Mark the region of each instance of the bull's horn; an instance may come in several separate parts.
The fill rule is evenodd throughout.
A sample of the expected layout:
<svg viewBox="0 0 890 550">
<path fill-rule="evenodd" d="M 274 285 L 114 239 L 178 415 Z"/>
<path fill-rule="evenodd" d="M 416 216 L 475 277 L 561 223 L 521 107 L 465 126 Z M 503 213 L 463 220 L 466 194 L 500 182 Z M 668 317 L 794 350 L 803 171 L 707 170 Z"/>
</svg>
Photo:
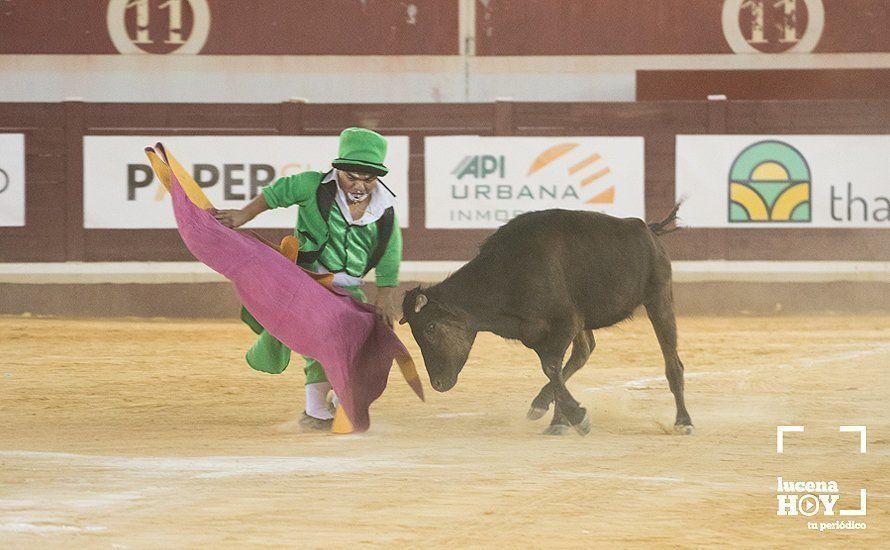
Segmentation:
<svg viewBox="0 0 890 550">
<path fill-rule="evenodd" d="M 417 296 L 415 304 L 415 313 L 419 313 L 428 302 L 428 298 L 422 293 Z"/>
</svg>

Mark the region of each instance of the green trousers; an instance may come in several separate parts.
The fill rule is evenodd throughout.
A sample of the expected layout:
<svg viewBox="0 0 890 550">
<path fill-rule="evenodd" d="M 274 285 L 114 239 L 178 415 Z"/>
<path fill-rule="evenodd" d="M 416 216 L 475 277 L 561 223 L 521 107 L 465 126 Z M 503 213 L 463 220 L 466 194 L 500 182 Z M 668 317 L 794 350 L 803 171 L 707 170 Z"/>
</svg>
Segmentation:
<svg viewBox="0 0 890 550">
<path fill-rule="evenodd" d="M 246 355 L 246 360 L 250 367 L 256 370 L 272 374 L 281 374 L 289 364 L 291 356 L 291 350 L 284 345 L 265 330 L 260 323 L 242 306 L 241 319 L 259 336 Z M 305 364 L 304 369 L 306 377 L 306 384 L 318 383 L 327 381 L 322 365 L 314 359 L 304 356 Z M 360 286 L 341 287 L 362 302 L 368 301 Z"/>
</svg>

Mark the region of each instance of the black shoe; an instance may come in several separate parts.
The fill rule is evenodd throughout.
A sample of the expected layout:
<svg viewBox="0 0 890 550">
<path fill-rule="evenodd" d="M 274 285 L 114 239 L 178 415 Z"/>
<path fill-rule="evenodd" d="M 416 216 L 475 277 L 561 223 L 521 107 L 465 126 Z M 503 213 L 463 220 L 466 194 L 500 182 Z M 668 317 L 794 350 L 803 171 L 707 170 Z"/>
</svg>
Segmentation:
<svg viewBox="0 0 890 550">
<path fill-rule="evenodd" d="M 304 431 L 330 431 L 333 423 L 333 419 L 321 419 L 310 416 L 304 410 L 299 421 L 299 424 Z"/>
</svg>

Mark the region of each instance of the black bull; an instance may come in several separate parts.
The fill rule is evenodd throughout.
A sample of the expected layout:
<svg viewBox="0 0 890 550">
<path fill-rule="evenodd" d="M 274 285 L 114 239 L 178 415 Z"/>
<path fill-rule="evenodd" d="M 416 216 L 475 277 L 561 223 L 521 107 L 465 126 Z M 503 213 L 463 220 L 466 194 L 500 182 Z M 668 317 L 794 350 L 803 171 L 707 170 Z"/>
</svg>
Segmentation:
<svg viewBox="0 0 890 550">
<path fill-rule="evenodd" d="M 645 306 L 663 354 L 667 379 L 676 403 L 675 430 L 691 434 L 692 423 L 684 403 L 684 367 L 677 353 L 677 333 L 672 297 L 670 260 L 659 238 L 676 218 L 677 206 L 664 221 L 648 225 L 636 217 L 622 219 L 591 212 L 551 210 L 523 214 L 502 227 L 483 244 L 477 257 L 442 282 L 426 289 L 416 288 L 405 294 L 403 305 L 404 317 L 420 347 L 433 388 L 442 393 L 454 387 L 478 332 L 487 331 L 505 338 L 517 340 L 537 353 L 548 382 L 534 399 L 528 414 L 529 419 L 541 418 L 555 401 L 553 420 L 546 433 L 562 434 L 569 425 L 584 435 L 589 431 L 590 417 L 565 387 L 565 381 L 583 366 L 596 346 L 592 330 L 615 324 L 630 317 L 637 306 Z M 563 368 L 562 361 L 570 344 L 573 352 Z"/>
</svg>

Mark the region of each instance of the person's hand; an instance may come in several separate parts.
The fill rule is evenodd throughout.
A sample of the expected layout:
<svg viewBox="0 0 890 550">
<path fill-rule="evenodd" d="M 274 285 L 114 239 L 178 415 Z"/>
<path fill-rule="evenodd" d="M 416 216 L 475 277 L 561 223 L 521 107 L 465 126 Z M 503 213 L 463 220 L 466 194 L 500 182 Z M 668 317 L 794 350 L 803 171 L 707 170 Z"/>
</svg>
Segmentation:
<svg viewBox="0 0 890 550">
<path fill-rule="evenodd" d="M 216 219 L 225 226 L 231 228 L 236 228 L 250 221 L 251 217 L 242 210 L 224 209 L 226 210 L 214 210 L 213 214 Z"/>
<path fill-rule="evenodd" d="M 383 322 L 392 327 L 399 318 L 401 313 L 397 310 L 397 306 L 395 298 L 397 291 L 397 287 L 377 287 L 377 293 L 374 301 L 374 305 L 377 309 L 377 313 Z"/>
</svg>

